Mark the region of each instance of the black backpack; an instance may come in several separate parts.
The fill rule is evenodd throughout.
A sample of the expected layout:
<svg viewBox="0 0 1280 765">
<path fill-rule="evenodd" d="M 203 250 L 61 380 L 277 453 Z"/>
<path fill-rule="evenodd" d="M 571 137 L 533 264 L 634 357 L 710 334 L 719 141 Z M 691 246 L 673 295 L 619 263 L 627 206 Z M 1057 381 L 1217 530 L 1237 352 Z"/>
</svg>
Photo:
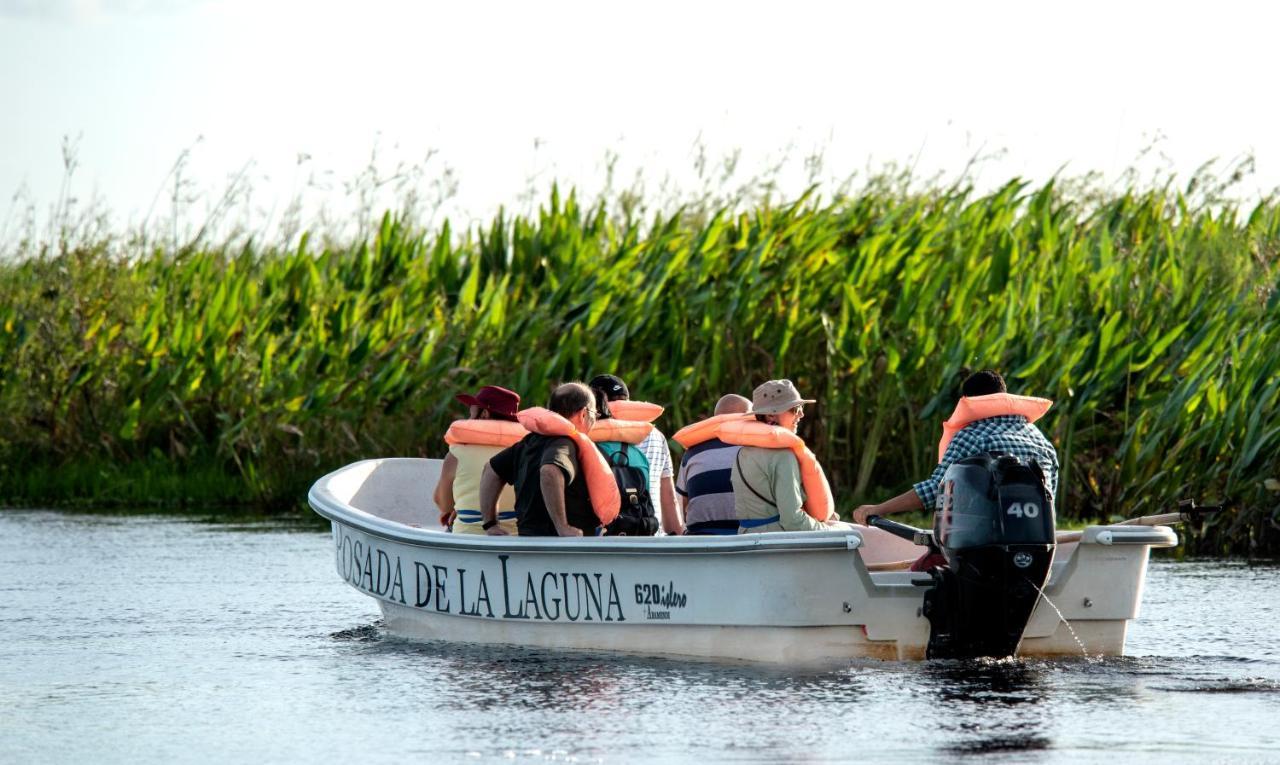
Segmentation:
<svg viewBox="0 0 1280 765">
<path fill-rule="evenodd" d="M 606 535 L 651 536 L 657 533 L 659 526 L 650 492 L 647 471 L 639 466 L 631 464 L 629 454 L 635 447 L 616 449 L 601 449 L 609 463 L 619 490 L 621 505 L 619 516 L 606 528 Z"/>
</svg>

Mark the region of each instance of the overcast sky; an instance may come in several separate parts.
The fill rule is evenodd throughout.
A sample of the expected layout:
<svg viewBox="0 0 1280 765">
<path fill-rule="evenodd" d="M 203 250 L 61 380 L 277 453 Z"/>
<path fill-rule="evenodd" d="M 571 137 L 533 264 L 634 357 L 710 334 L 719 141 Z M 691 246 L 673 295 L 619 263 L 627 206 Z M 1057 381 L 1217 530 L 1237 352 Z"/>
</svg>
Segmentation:
<svg viewBox="0 0 1280 765">
<path fill-rule="evenodd" d="M 60 144 L 69 135 L 77 147 L 76 195 L 98 194 L 124 224 L 166 204 L 165 180 L 176 160 L 189 149 L 186 176 L 209 197 L 242 171 L 254 187 L 255 205 L 268 212 L 299 190 L 340 197 L 377 149 L 385 176 L 399 161 L 424 166 L 423 193 L 432 174 L 451 167 L 458 183 L 454 209 L 478 217 L 519 198 L 532 179 L 598 187 L 607 150 L 620 154 L 619 171 L 693 184 L 693 144 L 700 139 L 715 155 L 741 148 L 746 170 L 762 167 L 793 146 L 789 184 L 803 186 L 803 155 L 823 151 L 822 177 L 839 177 L 890 161 L 914 164 L 919 175 L 960 172 L 974 155 L 988 156 L 979 171 L 988 183 L 1020 174 L 1040 181 L 1064 166 L 1068 175 L 1098 170 L 1112 179 L 1131 164 L 1188 174 L 1206 160 L 1256 156 L 1256 171 L 1242 188 L 1253 195 L 1280 186 L 1280 136 L 1275 95 L 1277 14 L 1265 3 L 694 3 L 283 2 L 228 0 L 0 0 L 0 229 L 16 192 L 45 206 L 57 198 L 63 171 Z"/>
</svg>

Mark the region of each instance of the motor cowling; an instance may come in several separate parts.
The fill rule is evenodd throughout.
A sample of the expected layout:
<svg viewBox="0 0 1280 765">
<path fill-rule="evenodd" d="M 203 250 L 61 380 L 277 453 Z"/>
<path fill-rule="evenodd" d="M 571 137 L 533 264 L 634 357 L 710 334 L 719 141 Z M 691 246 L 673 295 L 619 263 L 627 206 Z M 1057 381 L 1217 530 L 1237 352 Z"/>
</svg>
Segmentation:
<svg viewBox="0 0 1280 765">
<path fill-rule="evenodd" d="M 1003 657 L 1015 654 L 1028 620 L 1047 581 L 1056 546 L 1053 496 L 1039 463 L 993 451 L 957 461 L 943 474 L 941 507 L 935 516 L 934 541 L 948 563 L 931 571 L 935 584 L 925 595 L 924 614 L 932 624 L 927 656 L 933 658 Z"/>
</svg>

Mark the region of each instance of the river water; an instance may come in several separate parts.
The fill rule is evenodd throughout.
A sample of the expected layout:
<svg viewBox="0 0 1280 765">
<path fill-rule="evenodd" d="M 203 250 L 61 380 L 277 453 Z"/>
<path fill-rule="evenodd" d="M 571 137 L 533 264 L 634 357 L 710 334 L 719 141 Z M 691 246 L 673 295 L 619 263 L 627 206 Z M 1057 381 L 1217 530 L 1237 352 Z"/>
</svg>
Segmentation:
<svg viewBox="0 0 1280 765">
<path fill-rule="evenodd" d="M 330 535 L 312 526 L 210 523 L 163 517 L 0 511 L 0 762 L 323 761 L 705 762 L 845 761 L 874 762 L 956 761 L 974 756 L 1006 762 L 1168 762 L 1280 762 L 1280 566 L 1157 559 L 1151 565 L 1141 618 L 1131 626 L 1126 658 L 1047 661 L 884 663 L 871 661 L 823 671 L 405 642 L 384 634 L 374 602 L 351 589 L 334 573 Z"/>
</svg>

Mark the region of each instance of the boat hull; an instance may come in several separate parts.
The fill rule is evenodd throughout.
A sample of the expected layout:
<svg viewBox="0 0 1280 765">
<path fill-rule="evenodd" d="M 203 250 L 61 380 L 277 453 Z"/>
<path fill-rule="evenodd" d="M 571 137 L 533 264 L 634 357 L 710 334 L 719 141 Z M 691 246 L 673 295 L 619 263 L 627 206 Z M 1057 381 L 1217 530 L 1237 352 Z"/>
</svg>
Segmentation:
<svg viewBox="0 0 1280 765">
<path fill-rule="evenodd" d="M 876 530 L 856 526 L 842 531 L 699 537 L 551 539 L 454 535 L 433 528 L 428 460 L 381 460 L 355 464 L 317 482 L 310 495 L 313 508 L 332 521 L 336 571 L 353 587 L 377 600 L 390 633 L 413 639 L 785 663 L 825 663 L 856 658 L 923 659 L 930 626 L 920 611 L 924 589 L 912 582 L 924 576 L 906 571 L 871 571 L 888 560 L 916 554 L 916 548 Z M 1170 530 L 1095 527 L 1061 550 L 1045 592 L 1058 610 L 1041 600 L 1029 623 L 1019 653 L 1023 655 L 1109 655 L 1122 653 L 1127 621 L 1137 616 L 1149 547 L 1177 543 Z"/>
</svg>

